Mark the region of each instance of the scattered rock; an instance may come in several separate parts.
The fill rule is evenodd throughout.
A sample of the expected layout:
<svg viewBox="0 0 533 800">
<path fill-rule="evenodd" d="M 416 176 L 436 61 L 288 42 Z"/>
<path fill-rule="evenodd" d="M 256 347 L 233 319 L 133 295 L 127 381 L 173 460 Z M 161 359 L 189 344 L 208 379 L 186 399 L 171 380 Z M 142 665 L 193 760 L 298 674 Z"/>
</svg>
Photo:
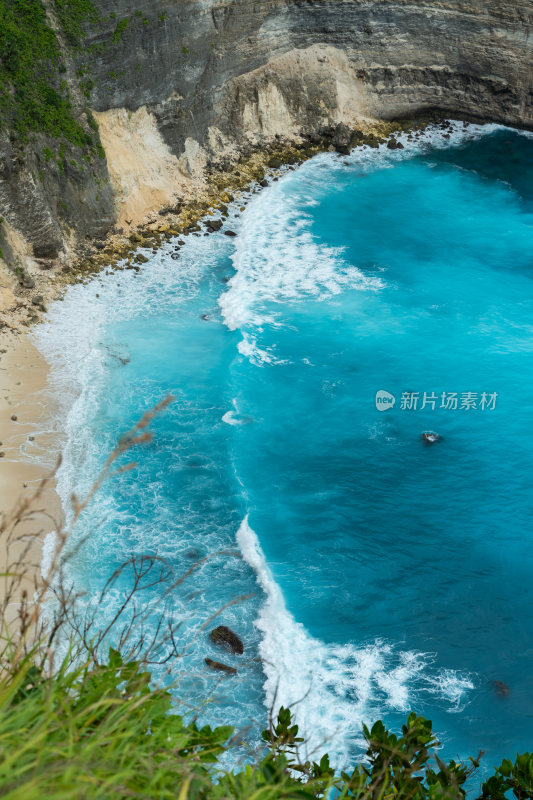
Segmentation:
<svg viewBox="0 0 533 800">
<path fill-rule="evenodd" d="M 235 237 L 238 235 L 233 231 L 231 230 L 227 230 L 223 232 L 226 236 Z"/>
<path fill-rule="evenodd" d="M 221 229 L 222 227 L 222 220 L 216 219 L 212 219 L 214 220 L 209 220 L 207 224 L 207 227 L 209 231 L 217 231 Z"/>
<path fill-rule="evenodd" d="M 171 258 L 174 260 L 178 260 L 179 258 L 179 253 L 175 252 L 171 253 Z"/>
<path fill-rule="evenodd" d="M 238 672 L 235 668 L 220 662 L 213 660 L 209 658 L 205 658 L 205 662 L 207 666 L 214 670 L 222 671 L 231 674 L 235 674 Z"/>
<path fill-rule="evenodd" d="M 282 161 L 278 158 L 273 156 L 269 160 L 268 159 L 267 166 L 271 168 L 276 169 L 280 168 L 282 165 Z"/>
<path fill-rule="evenodd" d="M 259 182 L 259 184 L 260 186 L 265 188 L 269 186 L 269 184 L 268 180 L 264 179 Z"/>
<path fill-rule="evenodd" d="M 148 262 L 149 259 L 145 256 L 142 254 L 140 253 L 136 255 L 134 259 L 136 263 L 144 263 Z"/>
<path fill-rule="evenodd" d="M 11 420 L 13 421 L 17 421 L 18 417 L 15 415 L 11 415 Z"/>
<path fill-rule="evenodd" d="M 44 300 L 44 299 L 43 295 L 37 295 L 32 298 L 32 304 L 36 306 L 39 306 L 43 304 Z"/>
<path fill-rule="evenodd" d="M 244 650 L 242 641 L 236 633 L 226 626 L 221 625 L 211 631 L 209 635 L 212 642 L 217 645 L 223 646 L 235 653 L 242 654 Z"/>
<path fill-rule="evenodd" d="M 3 458 L 5 456 L 5 452 L 4 451 L 0 451 L 0 458 Z"/>
<path fill-rule="evenodd" d="M 391 137 L 387 142 L 387 148 L 392 150 L 397 149 L 404 149 L 404 145 L 400 142 L 394 137 Z"/>
</svg>

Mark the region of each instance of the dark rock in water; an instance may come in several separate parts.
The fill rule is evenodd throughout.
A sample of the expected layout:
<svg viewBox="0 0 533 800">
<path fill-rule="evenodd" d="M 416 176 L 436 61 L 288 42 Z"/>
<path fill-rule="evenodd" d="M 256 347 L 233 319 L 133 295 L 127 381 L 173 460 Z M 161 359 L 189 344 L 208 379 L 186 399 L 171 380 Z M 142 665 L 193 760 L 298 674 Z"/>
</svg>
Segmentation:
<svg viewBox="0 0 533 800">
<path fill-rule="evenodd" d="M 498 680 L 494 680 L 492 684 L 496 692 L 499 697 L 508 697 L 510 693 L 509 687 L 502 681 Z"/>
<path fill-rule="evenodd" d="M 259 182 L 259 184 L 260 186 L 265 188 L 269 186 L 269 184 L 268 180 L 264 179 Z"/>
<path fill-rule="evenodd" d="M 208 230 L 215 231 L 219 231 L 222 227 L 222 220 L 218 219 L 209 220 L 207 224 Z"/>
<path fill-rule="evenodd" d="M 211 631 L 209 635 L 211 640 L 214 644 L 223 646 L 229 649 L 234 653 L 242 654 L 244 650 L 243 644 L 238 635 L 229 628 L 227 626 L 221 625 Z"/>
<path fill-rule="evenodd" d="M 226 276 L 225 275 L 222 279 L 222 282 L 227 283 L 230 281 L 230 278 Z"/>
<path fill-rule="evenodd" d="M 185 245 L 185 241 L 183 239 L 179 239 L 178 241 L 178 245 L 182 246 Z"/>
<path fill-rule="evenodd" d="M 206 321 L 210 319 L 210 315 L 206 314 L 203 314 L 201 318 Z"/>
<path fill-rule="evenodd" d="M 215 661 L 209 658 L 205 658 L 205 662 L 207 666 L 214 670 L 222 671 L 231 674 L 235 674 L 238 672 L 235 668 L 217 661 Z"/>
<path fill-rule="evenodd" d="M 140 253 L 136 255 L 134 259 L 137 263 L 144 263 L 148 262 L 149 259 L 141 253 Z"/>
<path fill-rule="evenodd" d="M 442 440 L 442 437 L 438 434 L 432 431 L 427 431 L 422 433 L 422 438 L 425 443 L 430 444 L 434 444 L 434 443 Z"/>
<path fill-rule="evenodd" d="M 272 156 L 267 163 L 268 167 L 270 167 L 276 169 L 281 167 L 282 163 L 280 159 L 276 157 Z"/>
<path fill-rule="evenodd" d="M 178 260 L 179 258 L 179 253 L 175 252 L 171 253 L 171 258 L 174 260 Z"/>
<path fill-rule="evenodd" d="M 223 233 L 227 236 L 234 237 L 238 235 L 233 231 L 231 230 L 227 230 Z"/>
</svg>

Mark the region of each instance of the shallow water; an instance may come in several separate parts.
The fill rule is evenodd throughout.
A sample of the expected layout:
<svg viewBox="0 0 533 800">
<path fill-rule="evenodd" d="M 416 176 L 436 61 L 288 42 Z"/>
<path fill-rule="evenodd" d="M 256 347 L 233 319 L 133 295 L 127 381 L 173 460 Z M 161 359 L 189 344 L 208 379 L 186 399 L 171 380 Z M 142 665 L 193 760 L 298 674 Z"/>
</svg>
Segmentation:
<svg viewBox="0 0 533 800">
<path fill-rule="evenodd" d="M 216 701 L 201 711 L 205 719 L 251 725 L 245 736 L 254 744 L 270 704 L 292 703 L 312 748 L 328 749 L 341 766 L 360 752 L 360 725 L 380 717 L 397 727 L 411 708 L 433 719 L 448 756 L 486 753 L 485 764 L 530 747 L 533 721 L 530 662 L 533 654 L 530 524 L 533 501 L 530 478 L 533 303 L 533 138 L 506 129 L 457 125 L 450 141 L 437 131 L 399 151 L 354 151 L 350 157 L 319 156 L 252 199 L 243 214 L 230 220 L 239 237 L 191 237 L 174 262 L 167 247 L 151 258 L 142 274 L 118 273 L 72 289 L 38 336 L 68 405 L 68 445 L 58 487 L 63 496 L 87 490 L 117 436 L 168 392 L 177 398 L 153 425 L 154 441 L 135 455 L 138 467 L 107 484 L 85 517 L 93 532 L 72 568 L 90 603 L 114 569 L 131 553 L 158 553 L 179 576 L 202 556 L 212 556 L 172 594 L 171 602 L 158 610 L 182 624 L 180 635 L 189 648 L 172 672 L 192 708 L 214 693 Z M 218 617 L 241 634 L 247 647 L 243 657 L 221 655 L 207 640 L 202 624 L 233 597 L 254 594 Z M 239 666 L 239 676 L 221 681 L 202 664 L 206 655 Z M 374 402 L 379 389 L 396 396 L 394 408 L 381 413 Z M 125 589 L 125 577 L 100 614 L 105 619 Z M 427 446 L 420 434 L 435 430 L 443 439 Z M 402 399 L 417 395 L 417 409 L 402 408 Z M 510 692 L 500 697 L 493 681 L 505 682 Z M 157 602 L 157 586 L 145 594 Z"/>
</svg>

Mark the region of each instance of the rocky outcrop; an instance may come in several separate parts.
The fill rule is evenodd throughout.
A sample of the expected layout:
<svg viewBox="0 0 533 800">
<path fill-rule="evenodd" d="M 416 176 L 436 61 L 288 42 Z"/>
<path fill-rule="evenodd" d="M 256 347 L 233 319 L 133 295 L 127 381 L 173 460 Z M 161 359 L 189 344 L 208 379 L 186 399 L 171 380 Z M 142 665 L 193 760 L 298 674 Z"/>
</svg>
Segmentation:
<svg viewBox="0 0 533 800">
<path fill-rule="evenodd" d="M 115 224 L 134 223 L 153 207 L 174 203 L 177 196 L 191 194 L 202 184 L 205 170 L 227 164 L 241 152 L 279 137 L 295 139 L 342 122 L 352 129 L 360 119 L 406 117 L 431 109 L 533 128 L 533 8 L 527 0 L 254 0 L 93 0 L 101 21 L 84 24 L 84 40 L 65 58 L 67 78 L 80 121 L 85 125 L 80 97 L 83 89 L 98 121 L 106 157 L 80 166 L 73 146 L 65 152 L 59 164 L 43 156 L 48 142 L 37 136 L 21 157 L 4 129 L 0 135 L 0 213 L 32 245 L 36 259 L 53 259 L 84 239 L 101 236 Z"/>
<path fill-rule="evenodd" d="M 211 631 L 209 635 L 212 642 L 217 645 L 224 647 L 234 653 L 240 654 L 244 653 L 244 649 L 242 641 L 238 635 L 227 626 L 221 625 Z"/>
</svg>

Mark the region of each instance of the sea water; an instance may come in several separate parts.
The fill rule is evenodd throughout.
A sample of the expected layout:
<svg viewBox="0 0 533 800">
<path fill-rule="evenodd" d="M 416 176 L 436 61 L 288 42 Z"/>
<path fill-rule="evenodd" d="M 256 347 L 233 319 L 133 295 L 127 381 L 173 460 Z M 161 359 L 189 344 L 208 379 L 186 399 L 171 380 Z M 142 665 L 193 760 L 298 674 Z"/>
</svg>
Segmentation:
<svg viewBox="0 0 533 800">
<path fill-rule="evenodd" d="M 531 480 L 533 357 L 533 138 L 501 127 L 455 125 L 450 139 L 437 127 L 415 140 L 403 136 L 404 150 L 355 149 L 350 156 L 320 155 L 251 197 L 244 212 L 232 208 L 228 224 L 238 235 L 189 236 L 175 260 L 171 242 L 149 258 L 141 273 L 117 272 L 69 289 L 63 302 L 55 304 L 36 339 L 52 363 L 55 390 L 63 399 L 67 438 L 58 487 L 68 513 L 70 492 L 85 496 L 118 437 L 164 396 L 174 400 L 152 423 L 153 440 L 120 458 L 138 466 L 106 481 L 74 530 L 74 541 L 85 540 L 70 564 L 71 574 L 100 626 L 110 621 L 131 585 L 131 570 L 119 571 L 128 556 L 145 554 L 161 558 L 166 582 L 142 588 L 138 603 L 150 610 L 143 634 L 161 618 L 177 627 L 180 657 L 153 668 L 155 677 L 175 684 L 182 711 L 192 710 L 203 722 L 234 724 L 253 748 L 272 708 L 291 704 L 312 756 L 327 750 L 343 768 L 362 753 L 361 725 L 379 718 L 398 729 L 410 709 L 431 718 L 448 757 L 475 755 L 484 748 L 486 769 L 502 757 L 532 747 L 533 569 Z M 245 642 L 242 657 L 222 652 L 209 641 L 208 631 L 219 623 L 230 625 Z M 238 668 L 236 676 L 221 676 L 205 666 L 205 656 Z M 100 592 L 116 569 L 120 573 L 99 605 Z M 429 430 L 441 437 L 430 445 L 421 436 Z"/>
</svg>

